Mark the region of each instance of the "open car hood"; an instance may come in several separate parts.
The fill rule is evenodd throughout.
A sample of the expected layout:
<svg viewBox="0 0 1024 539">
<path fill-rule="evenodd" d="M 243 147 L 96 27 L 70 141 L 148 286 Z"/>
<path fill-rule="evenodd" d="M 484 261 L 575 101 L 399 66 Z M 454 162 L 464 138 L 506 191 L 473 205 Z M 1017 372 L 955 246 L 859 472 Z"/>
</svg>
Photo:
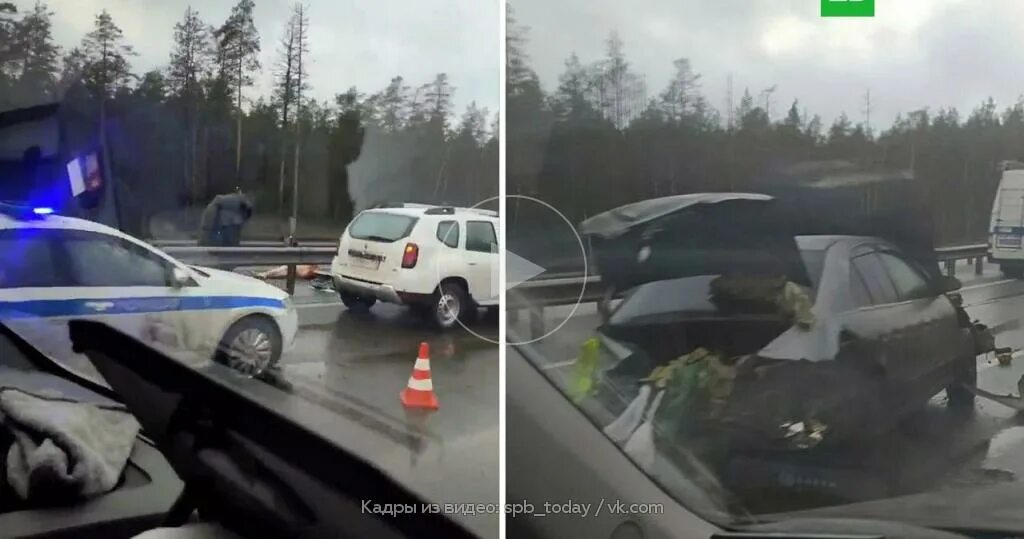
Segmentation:
<svg viewBox="0 0 1024 539">
<path fill-rule="evenodd" d="M 791 281 L 810 286 L 810 280 L 799 254 L 793 229 L 779 202 L 769 195 L 737 193 L 702 193 L 652 199 L 623 206 L 598 215 L 581 223 L 580 232 L 591 237 L 602 279 L 621 291 L 648 282 L 681 277 L 738 273 L 775 276 L 784 275 Z"/>
<path fill-rule="evenodd" d="M 794 238 L 801 235 L 842 235 L 880 237 L 901 247 L 937 277 L 939 269 L 934 256 L 931 217 L 918 183 L 907 172 L 859 168 L 846 162 L 807 163 L 772 173 L 761 180 L 762 193 L 701 193 L 657 198 L 624 205 L 585 220 L 579 231 L 591 238 L 602 279 L 619 290 L 658 280 L 683 277 L 720 274 L 785 275 L 790 281 L 809 286 L 810 282 Z"/>
</svg>

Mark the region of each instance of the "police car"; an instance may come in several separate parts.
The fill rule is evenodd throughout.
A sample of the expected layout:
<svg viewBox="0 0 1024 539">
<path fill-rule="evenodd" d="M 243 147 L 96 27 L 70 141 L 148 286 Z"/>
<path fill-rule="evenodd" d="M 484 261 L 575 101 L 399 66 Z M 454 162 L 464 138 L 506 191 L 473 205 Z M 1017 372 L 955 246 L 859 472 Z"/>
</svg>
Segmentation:
<svg viewBox="0 0 1024 539">
<path fill-rule="evenodd" d="M 297 331 L 297 314 L 286 292 L 255 279 L 226 271 L 188 266 L 141 241 L 105 225 L 81 219 L 54 215 L 50 209 L 0 203 L 0 320 L 56 360 L 75 361 L 68 337 L 67 321 L 78 317 L 105 322 L 148 343 L 188 353 L 181 356 L 220 361 L 249 375 L 256 375 L 276 364 L 283 352 L 290 347 Z"/>
</svg>

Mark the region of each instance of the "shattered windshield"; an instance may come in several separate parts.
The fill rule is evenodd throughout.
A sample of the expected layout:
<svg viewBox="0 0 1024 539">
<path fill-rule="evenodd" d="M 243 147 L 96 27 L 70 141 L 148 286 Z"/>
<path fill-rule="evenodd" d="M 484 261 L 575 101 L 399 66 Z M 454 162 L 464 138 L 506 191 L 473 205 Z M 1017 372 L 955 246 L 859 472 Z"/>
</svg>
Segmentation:
<svg viewBox="0 0 1024 539">
<path fill-rule="evenodd" d="M 511 1 L 507 32 L 508 176 L 509 208 L 529 206 L 526 196 L 542 200 L 571 223 L 582 245 L 541 234 L 526 209 L 509 215 L 508 242 L 541 266 L 559 268 L 558 276 L 510 291 L 510 361 L 525 359 L 637 467 L 637 476 L 722 525 L 821 517 L 893 520 L 938 528 L 1024 530 L 1021 518 L 992 523 L 993 507 L 1021 492 L 1020 437 L 1020 315 L 1024 253 L 1021 249 L 1021 131 L 1024 127 L 1021 82 L 988 65 L 1006 51 L 995 33 L 1013 42 L 1020 34 L 999 20 L 1021 7 L 1012 2 L 903 4 L 878 0 L 870 15 L 829 17 L 827 2 L 637 2 Z M 724 519 L 693 499 L 696 488 L 719 502 Z"/>
</svg>

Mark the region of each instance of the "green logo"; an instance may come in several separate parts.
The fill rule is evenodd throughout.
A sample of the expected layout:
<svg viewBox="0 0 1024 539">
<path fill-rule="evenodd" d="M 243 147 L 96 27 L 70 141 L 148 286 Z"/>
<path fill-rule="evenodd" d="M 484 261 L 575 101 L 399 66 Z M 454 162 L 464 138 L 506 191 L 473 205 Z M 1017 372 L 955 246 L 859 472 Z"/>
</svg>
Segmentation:
<svg viewBox="0 0 1024 539">
<path fill-rule="evenodd" d="M 875 13 L 875 0 L 821 0 L 821 17 L 873 17 Z"/>
</svg>

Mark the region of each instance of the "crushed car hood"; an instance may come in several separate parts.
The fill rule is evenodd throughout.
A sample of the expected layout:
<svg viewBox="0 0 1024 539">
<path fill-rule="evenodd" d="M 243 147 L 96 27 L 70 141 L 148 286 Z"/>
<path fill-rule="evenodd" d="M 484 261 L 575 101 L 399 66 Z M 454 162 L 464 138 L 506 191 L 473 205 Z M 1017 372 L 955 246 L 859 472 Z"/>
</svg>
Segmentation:
<svg viewBox="0 0 1024 539">
<path fill-rule="evenodd" d="M 721 274 L 784 275 L 791 281 L 807 287 L 810 283 L 793 237 L 805 235 L 841 235 L 878 237 L 894 243 L 920 262 L 924 269 L 937 278 L 939 271 L 934 252 L 932 218 L 922 188 L 909 172 L 858 166 L 843 162 L 806 163 L 773 172 L 759 182 L 759 193 L 700 193 L 657 198 L 628 204 L 589 218 L 580 225 L 580 233 L 591 238 L 602 279 L 620 291 L 651 281 L 690 276 Z"/>
<path fill-rule="evenodd" d="M 602 279 L 617 289 L 623 290 L 648 282 L 681 277 L 738 273 L 758 275 L 784 275 L 790 281 L 809 286 L 810 280 L 800 256 L 790 219 L 781 212 L 782 207 L 772 196 L 740 193 L 702 193 L 652 199 L 623 206 L 590 218 L 581 224 L 580 232 L 591 237 Z"/>
</svg>

